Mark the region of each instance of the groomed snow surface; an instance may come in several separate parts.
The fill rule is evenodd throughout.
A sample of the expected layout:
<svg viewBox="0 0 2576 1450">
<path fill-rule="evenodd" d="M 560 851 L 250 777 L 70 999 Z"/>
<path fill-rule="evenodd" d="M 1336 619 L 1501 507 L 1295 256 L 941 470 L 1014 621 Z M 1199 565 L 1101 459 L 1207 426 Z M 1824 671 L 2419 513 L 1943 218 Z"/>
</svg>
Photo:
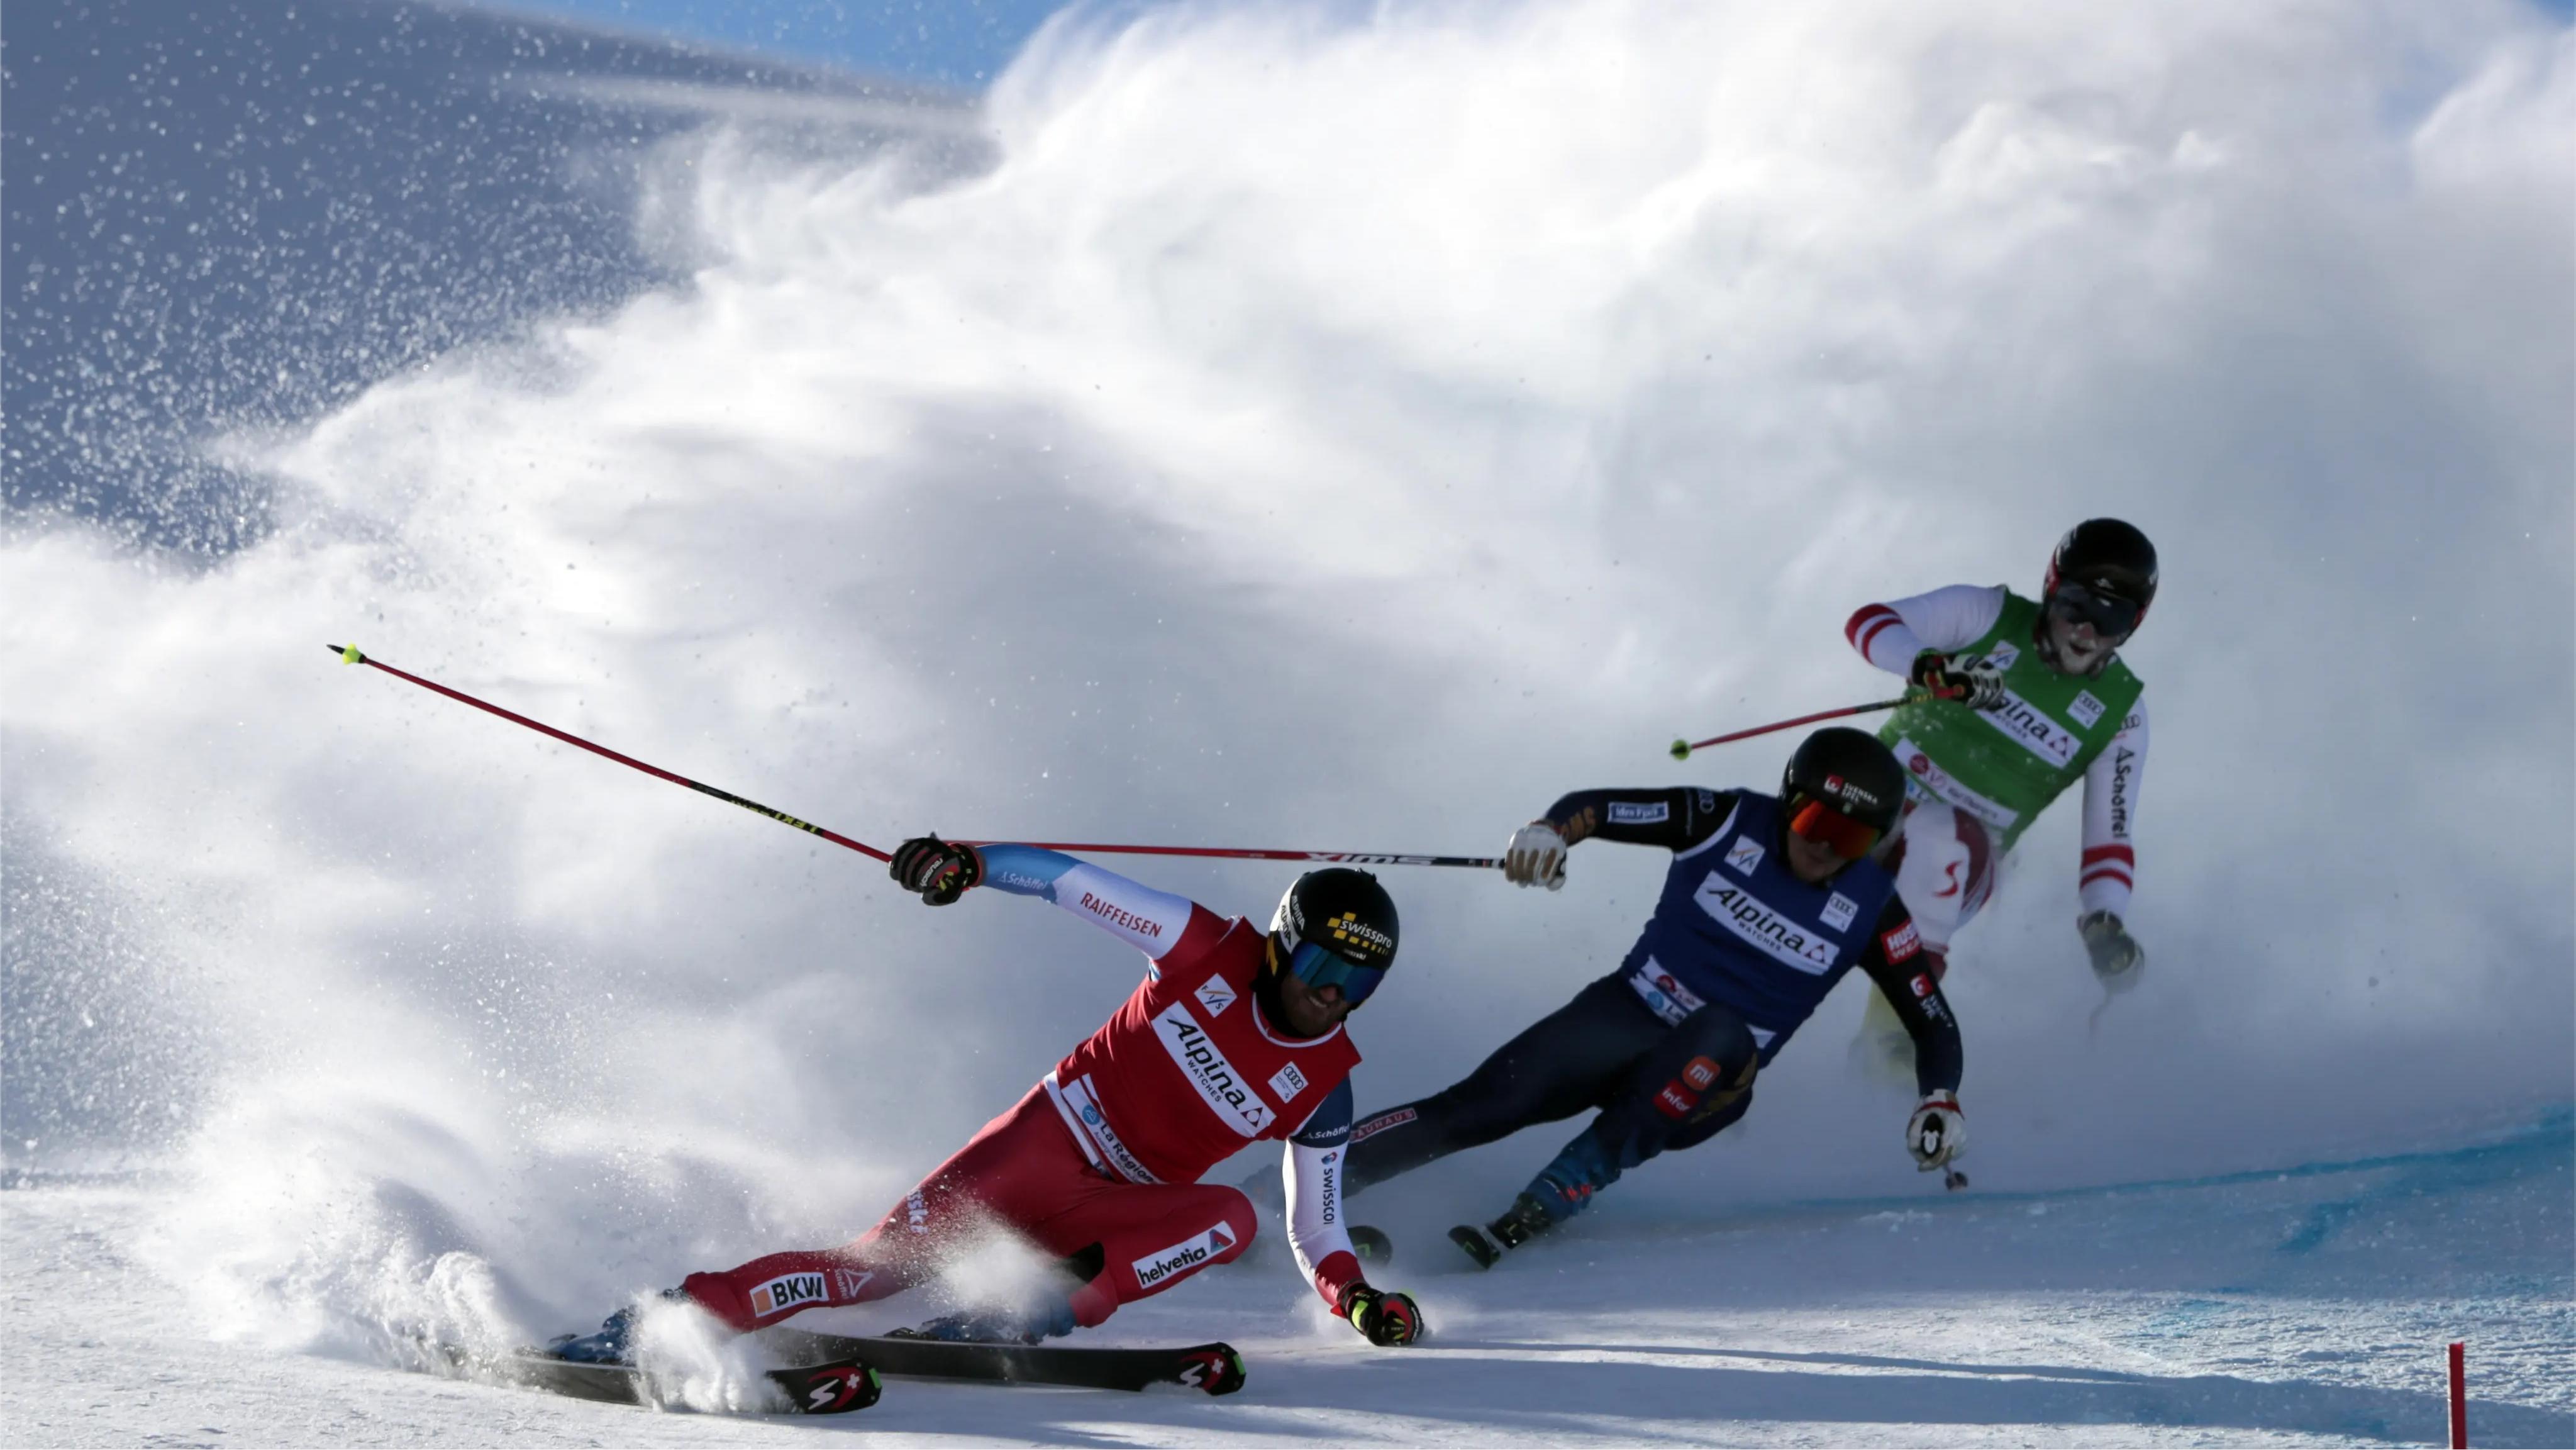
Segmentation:
<svg viewBox="0 0 2576 1450">
<path fill-rule="evenodd" d="M 655 1412 L 401 1372 L 384 1364 L 210 1341 L 182 1293 L 130 1249 L 173 1204 L 169 1187 L 134 1181 L 29 1185 L 2 1195 L 8 1316 L 0 1341 L 0 1432 L 19 1445 L 787 1444 L 856 1433 L 918 1441 L 1157 1444 L 1323 1441 L 1425 1444 L 1647 1442 L 1976 1444 L 2443 1443 L 2443 1343 L 2468 1340 L 2473 1444 L 2576 1444 L 2571 1121 L 2561 1116 L 2468 1148 L 2204 1179 L 2036 1194 L 1985 1191 L 1783 1205 L 1683 1223 L 1620 1213 L 1617 1202 L 1485 1275 L 1453 1254 L 1427 1197 L 1370 1199 L 1398 1235 L 1398 1262 L 1381 1278 L 1419 1293 L 1436 1335 L 1411 1352 L 1373 1351 L 1311 1304 L 1277 1250 L 1120 1313 L 1092 1342 L 1180 1343 L 1222 1336 L 1247 1353 L 1251 1382 L 1233 1398 L 891 1382 L 875 1409 L 828 1421 Z"/>
</svg>

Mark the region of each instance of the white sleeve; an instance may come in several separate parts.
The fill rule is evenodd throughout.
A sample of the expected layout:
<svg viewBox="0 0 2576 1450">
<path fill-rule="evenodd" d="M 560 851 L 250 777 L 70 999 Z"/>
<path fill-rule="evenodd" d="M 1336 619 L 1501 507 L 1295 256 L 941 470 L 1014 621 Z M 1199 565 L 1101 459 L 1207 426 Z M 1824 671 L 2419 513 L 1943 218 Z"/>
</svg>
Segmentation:
<svg viewBox="0 0 2576 1450">
<path fill-rule="evenodd" d="M 2086 770 L 2081 864 L 2078 890 L 2083 914 L 2101 910 L 2124 916 L 2133 891 L 2135 866 L 2133 835 L 2148 747 L 2148 712 L 2142 694 L 2109 744 Z"/>
<path fill-rule="evenodd" d="M 2008 591 L 2002 586 L 1953 585 L 1889 603 L 1871 603 L 1854 612 L 1846 626 L 1846 638 L 1868 662 L 1893 674 L 1906 675 L 1915 656 L 1925 649 L 1951 651 L 1964 648 L 1989 632 L 2000 617 Z"/>
<path fill-rule="evenodd" d="M 1345 1226 L 1341 1196 L 1341 1177 L 1348 1141 L 1313 1147 L 1292 1140 L 1287 1145 L 1283 1170 L 1287 1191 L 1287 1236 L 1301 1271 L 1329 1303 L 1337 1301 L 1340 1285 L 1360 1278 L 1358 1260 Z"/>
<path fill-rule="evenodd" d="M 1079 862 L 1054 881 L 1052 900 L 1060 907 L 1085 917 L 1154 959 L 1171 953 L 1192 921 L 1194 903 L 1187 898 L 1150 888 L 1088 862 Z"/>
</svg>

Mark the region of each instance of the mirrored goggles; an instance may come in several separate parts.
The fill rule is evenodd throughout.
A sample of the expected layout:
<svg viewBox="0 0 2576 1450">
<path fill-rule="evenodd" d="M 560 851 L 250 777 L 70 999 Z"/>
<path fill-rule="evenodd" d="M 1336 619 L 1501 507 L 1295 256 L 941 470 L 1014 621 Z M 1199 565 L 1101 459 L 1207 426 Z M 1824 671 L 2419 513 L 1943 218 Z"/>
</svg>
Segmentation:
<svg viewBox="0 0 2576 1450">
<path fill-rule="evenodd" d="M 2124 639 L 2135 630 L 2143 614 L 2143 607 L 2132 601 L 2082 584 L 2062 583 L 2049 599 L 2050 611 L 2070 625 L 2078 622 L 2089 623 L 2099 636 L 2108 639 Z"/>
<path fill-rule="evenodd" d="M 1849 817 L 1818 800 L 1807 799 L 1795 807 L 1789 819 L 1788 829 L 1802 838 L 1828 847 L 1844 858 L 1855 859 L 1865 856 L 1880 838 L 1881 832 L 1875 827 Z"/>
<path fill-rule="evenodd" d="M 1375 991 L 1386 975 L 1386 968 L 1367 966 L 1352 962 L 1322 943 L 1310 941 L 1298 946 L 1289 958 L 1288 971 L 1313 990 L 1339 986 L 1343 1000 L 1355 1006 L 1364 1001 Z"/>
</svg>

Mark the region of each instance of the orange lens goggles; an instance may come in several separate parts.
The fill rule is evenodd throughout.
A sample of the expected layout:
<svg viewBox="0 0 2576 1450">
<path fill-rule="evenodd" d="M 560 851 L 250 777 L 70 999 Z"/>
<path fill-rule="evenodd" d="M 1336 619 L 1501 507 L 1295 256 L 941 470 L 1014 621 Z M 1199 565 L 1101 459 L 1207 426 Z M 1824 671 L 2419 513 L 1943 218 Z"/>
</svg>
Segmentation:
<svg viewBox="0 0 2576 1450">
<path fill-rule="evenodd" d="M 1882 835 L 1878 829 L 1838 812 L 1820 801 L 1810 799 L 1798 805 L 1789 819 L 1789 830 L 1807 840 L 1828 846 L 1843 858 L 1856 859 L 1866 855 Z"/>
</svg>

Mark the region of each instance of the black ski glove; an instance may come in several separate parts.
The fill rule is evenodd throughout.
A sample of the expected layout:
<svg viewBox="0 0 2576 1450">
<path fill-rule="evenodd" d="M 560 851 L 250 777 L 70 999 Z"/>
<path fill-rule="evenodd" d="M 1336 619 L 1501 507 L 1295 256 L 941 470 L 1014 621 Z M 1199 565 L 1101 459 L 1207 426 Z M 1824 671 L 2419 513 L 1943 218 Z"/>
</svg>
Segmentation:
<svg viewBox="0 0 2576 1450">
<path fill-rule="evenodd" d="M 980 883 L 983 872 L 981 859 L 971 846 L 940 841 L 935 835 L 905 840 L 890 858 L 889 875 L 906 890 L 918 893 L 924 902 L 937 907 L 953 903 L 967 890 Z"/>
<path fill-rule="evenodd" d="M 2127 931 L 2121 919 L 2106 909 L 2080 916 L 2078 925 L 2097 977 L 2107 990 L 2117 992 L 2133 988 L 2141 977 L 2145 956 L 2143 949 Z"/>
<path fill-rule="evenodd" d="M 1933 650 L 1923 650 L 1915 658 L 1908 676 L 1909 682 L 1937 698 L 1958 702 L 1972 709 L 1985 710 L 2002 703 L 2004 690 L 2001 673 L 1981 660 L 1962 662 L 1959 658 Z"/>
<path fill-rule="evenodd" d="M 1362 1282 L 1344 1287 L 1339 1298 L 1338 1311 L 1373 1344 L 1383 1347 L 1397 1347 L 1411 1344 L 1423 1335 L 1425 1328 L 1418 1305 L 1407 1293 L 1381 1291 Z"/>
</svg>

